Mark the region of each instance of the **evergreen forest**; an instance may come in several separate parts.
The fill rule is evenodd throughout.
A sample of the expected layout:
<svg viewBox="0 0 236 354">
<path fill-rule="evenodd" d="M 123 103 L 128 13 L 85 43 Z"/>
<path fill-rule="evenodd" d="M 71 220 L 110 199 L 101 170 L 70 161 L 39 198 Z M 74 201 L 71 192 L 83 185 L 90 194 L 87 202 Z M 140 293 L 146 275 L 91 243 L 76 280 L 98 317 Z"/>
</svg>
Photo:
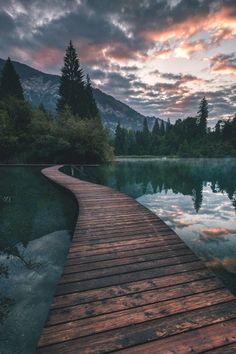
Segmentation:
<svg viewBox="0 0 236 354">
<path fill-rule="evenodd" d="M 118 123 L 115 134 L 114 146 L 116 155 L 142 155 L 165 156 L 190 157 L 225 157 L 236 156 L 236 113 L 233 118 L 225 120 L 219 120 L 213 129 L 207 128 L 208 108 L 208 104 L 207 100 L 204 96 L 199 105 L 199 110 L 196 117 L 189 117 L 183 120 L 178 119 L 173 126 L 168 119 L 166 124 L 162 121 L 160 125 L 157 119 L 151 131 L 149 129 L 147 119 L 144 119 L 142 131 L 137 131 L 127 130 Z"/>
</svg>

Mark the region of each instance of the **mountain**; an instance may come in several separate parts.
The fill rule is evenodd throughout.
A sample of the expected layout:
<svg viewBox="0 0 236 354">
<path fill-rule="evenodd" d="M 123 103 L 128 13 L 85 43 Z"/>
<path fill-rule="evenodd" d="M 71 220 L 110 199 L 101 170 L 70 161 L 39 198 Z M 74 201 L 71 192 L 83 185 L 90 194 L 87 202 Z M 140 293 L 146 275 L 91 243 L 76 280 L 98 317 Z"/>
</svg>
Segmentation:
<svg viewBox="0 0 236 354">
<path fill-rule="evenodd" d="M 49 110 L 54 111 L 56 106 L 56 102 L 58 97 L 59 76 L 45 73 L 35 69 L 27 65 L 14 61 L 13 62 L 14 66 L 21 80 L 25 95 L 26 98 L 32 105 L 37 106 L 41 103 Z M 122 126 L 128 129 L 138 130 L 142 129 L 143 123 L 145 116 L 139 113 L 125 104 L 117 100 L 113 97 L 96 88 L 93 88 L 94 96 L 96 101 L 104 123 L 113 133 L 119 120 Z M 163 121 L 159 118 L 153 117 L 147 117 L 149 127 L 151 130 L 157 118 L 159 122 Z M 0 69 L 1 71 L 5 61 L 0 58 Z"/>
<path fill-rule="evenodd" d="M 111 131 L 115 131 L 118 122 L 120 122 L 122 126 L 128 129 L 137 130 L 141 130 L 143 127 L 143 123 L 145 116 L 139 113 L 125 104 L 111 96 L 105 93 L 98 89 L 94 88 L 93 91 L 94 97 L 97 103 L 100 112 L 102 117 L 105 124 Z M 160 118 L 152 117 L 147 117 L 149 129 L 152 130 L 154 124 L 156 119 L 158 120 L 160 125 L 162 120 Z M 165 120 L 163 124 L 166 124 Z"/>
</svg>

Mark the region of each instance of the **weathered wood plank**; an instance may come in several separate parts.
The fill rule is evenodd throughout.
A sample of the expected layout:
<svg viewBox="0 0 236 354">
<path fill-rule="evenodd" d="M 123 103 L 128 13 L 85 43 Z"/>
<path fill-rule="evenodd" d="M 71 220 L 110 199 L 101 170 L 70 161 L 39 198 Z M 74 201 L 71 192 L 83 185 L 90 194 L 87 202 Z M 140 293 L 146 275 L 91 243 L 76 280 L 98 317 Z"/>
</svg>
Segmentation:
<svg viewBox="0 0 236 354">
<path fill-rule="evenodd" d="M 133 282 L 125 283 L 121 285 L 106 287 L 99 289 L 77 292 L 69 294 L 63 295 L 55 296 L 51 307 L 52 309 L 57 308 L 61 308 L 73 305 L 106 299 L 122 295 L 131 294 L 136 294 L 143 291 L 154 289 L 156 290 L 168 287 L 171 284 L 183 284 L 184 286 L 189 282 L 197 280 L 211 279 L 209 272 L 205 269 L 200 269 L 202 270 L 197 270 L 186 273 L 183 273 L 165 276 L 159 278 L 155 278 Z M 214 278 L 217 283 L 219 282 Z"/>
<path fill-rule="evenodd" d="M 168 300 L 174 298 L 174 299 L 185 296 L 204 292 L 219 289 L 220 287 L 219 283 L 213 278 L 209 278 L 198 281 L 162 288 L 157 293 L 157 289 L 140 292 L 133 294 L 125 295 L 88 303 L 84 305 L 76 305 L 51 311 L 47 324 L 47 326 L 65 322 L 65 318 L 64 316 L 66 313 L 66 321 L 71 321 L 88 317 L 95 316 L 115 311 L 118 311 L 126 309 Z"/>
<path fill-rule="evenodd" d="M 193 261 L 193 262 L 158 268 L 150 269 L 129 273 L 110 276 L 100 278 L 91 280 L 84 280 L 71 283 L 62 284 L 58 284 L 58 286 L 56 291 L 56 295 L 59 295 L 76 291 L 82 291 L 114 285 L 116 285 L 134 281 L 144 279 L 152 279 L 153 277 L 162 276 L 170 274 L 176 274 L 189 271 L 203 268 L 202 262 L 198 261 Z"/>
<path fill-rule="evenodd" d="M 85 318 L 48 327 L 45 327 L 39 345 L 44 346 L 55 343 L 65 342 L 64 341 L 82 337 L 110 330 L 148 321 L 195 309 L 226 302 L 234 299 L 233 295 L 224 291 L 224 289 L 218 289 L 220 290 L 211 291 L 175 299 L 147 305 L 141 306 L 126 310 L 109 313 L 104 315 L 96 316 L 96 326 L 94 323 L 94 317 Z"/>
<path fill-rule="evenodd" d="M 162 353 L 171 353 L 174 347 L 174 353 L 178 354 L 187 353 L 201 353 L 205 351 L 209 350 L 213 348 L 219 347 L 225 344 L 234 343 L 236 338 L 235 337 L 236 319 L 227 321 L 212 325 L 179 335 L 163 339 L 156 342 L 152 342 L 144 344 L 140 346 L 135 347 L 135 354 L 140 354 L 147 353 L 151 354 Z M 122 350 L 121 353 L 125 354 L 129 354 L 134 353 L 131 349 Z M 225 353 L 223 350 L 221 353 Z"/>
<path fill-rule="evenodd" d="M 162 246 L 150 247 L 145 247 L 140 249 L 134 250 L 123 251 L 111 253 L 111 252 L 103 254 L 91 256 L 87 256 L 85 255 L 78 257 L 77 258 L 75 254 L 73 257 L 68 255 L 67 261 L 66 264 L 74 264 L 75 260 L 81 264 L 96 262 L 107 260 L 121 259 L 138 255 L 145 255 L 150 254 L 156 252 L 160 253 L 168 251 L 173 251 L 181 249 L 187 249 L 186 245 L 182 243 L 178 243 L 176 244 Z"/>
<path fill-rule="evenodd" d="M 128 264 L 144 262 L 152 260 L 165 259 L 183 255 L 188 255 L 193 253 L 188 249 L 183 248 L 183 249 L 168 251 L 157 254 L 153 253 L 144 255 L 139 255 L 131 257 L 120 258 L 111 260 L 100 261 L 96 261 L 84 264 L 79 262 L 81 260 L 75 259 L 74 263 L 65 263 L 64 274 L 76 272 L 81 272 L 103 268 L 108 268 Z"/>
<path fill-rule="evenodd" d="M 140 270 L 149 269 L 159 268 L 165 266 L 181 264 L 190 262 L 198 260 L 196 256 L 192 254 L 187 255 L 158 260 L 155 260 L 138 263 L 139 262 L 128 265 L 123 265 L 114 267 L 106 268 L 84 272 L 75 272 L 67 274 L 63 274 L 63 275 L 59 283 L 60 284 L 68 283 L 97 278 L 119 274 L 123 274 L 132 272 L 136 272 Z"/>
<path fill-rule="evenodd" d="M 182 336 L 186 332 L 191 331 L 195 329 L 200 328 L 217 323 L 222 323 L 235 317 L 236 313 L 235 310 L 236 301 L 207 307 L 207 313 L 205 308 L 178 314 L 173 316 L 139 324 L 93 335 L 94 336 L 85 337 L 44 347 L 39 350 L 39 354 L 60 354 L 65 353 L 70 354 L 80 352 L 84 354 L 97 354 L 113 352 L 113 351 L 120 350 L 125 347 L 129 348 L 131 354 L 136 353 L 136 348 L 141 349 L 140 353 L 158 353 L 159 344 L 158 342 L 163 338 L 168 338 L 169 336 L 178 335 Z M 151 341 L 155 341 L 153 347 L 157 351 L 152 352 L 151 349 L 143 348 L 140 344 L 149 342 L 152 343 Z M 170 351 L 159 352 L 159 354 L 168 353 L 175 353 L 175 348 L 174 343 Z M 194 351 L 183 351 L 178 354 L 194 353 Z M 233 350 L 230 354 L 234 354 Z M 224 352 L 218 353 L 223 354 Z"/>
</svg>

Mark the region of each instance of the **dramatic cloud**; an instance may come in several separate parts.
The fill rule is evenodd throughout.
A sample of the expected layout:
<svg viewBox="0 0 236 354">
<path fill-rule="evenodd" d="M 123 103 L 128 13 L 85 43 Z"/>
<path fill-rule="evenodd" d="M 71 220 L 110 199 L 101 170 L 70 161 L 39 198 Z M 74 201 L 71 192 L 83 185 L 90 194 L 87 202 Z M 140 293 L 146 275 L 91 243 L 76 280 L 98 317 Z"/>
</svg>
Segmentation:
<svg viewBox="0 0 236 354">
<path fill-rule="evenodd" d="M 173 120 L 196 114 L 199 102 L 203 95 L 207 95 L 210 105 L 210 115 L 209 120 L 213 125 L 217 119 L 233 114 L 236 110 L 235 73 L 235 55 L 231 53 L 236 43 L 236 0 L 120 0 L 116 1 L 106 0 L 12 0 L 6 1 L 0 0 L 0 57 L 5 58 L 9 55 L 14 59 L 52 73 L 59 73 L 66 45 L 71 38 L 79 52 L 80 60 L 86 71 L 90 73 L 95 85 L 146 114 L 169 117 Z"/>
<path fill-rule="evenodd" d="M 175 53 L 177 57 L 189 58 L 191 57 L 193 53 L 198 52 L 202 50 L 207 46 L 206 41 L 202 40 L 196 40 L 198 41 L 188 42 L 181 42 L 179 47 L 175 49 Z"/>
<path fill-rule="evenodd" d="M 232 54 L 226 55 L 223 54 L 215 56 L 210 59 L 211 61 L 211 68 L 212 72 L 218 73 L 221 74 L 231 74 L 236 75 L 236 56 L 233 52 Z"/>
</svg>

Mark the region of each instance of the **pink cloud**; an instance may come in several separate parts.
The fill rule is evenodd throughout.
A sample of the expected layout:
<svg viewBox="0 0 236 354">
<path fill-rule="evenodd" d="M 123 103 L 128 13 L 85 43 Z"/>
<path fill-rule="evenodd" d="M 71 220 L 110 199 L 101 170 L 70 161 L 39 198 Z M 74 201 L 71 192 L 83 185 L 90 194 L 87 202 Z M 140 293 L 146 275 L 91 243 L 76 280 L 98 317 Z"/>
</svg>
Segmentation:
<svg viewBox="0 0 236 354">
<path fill-rule="evenodd" d="M 64 52 L 56 48 L 44 47 L 43 47 L 33 50 L 18 48 L 16 47 L 14 50 L 14 54 L 18 57 L 25 62 L 29 63 L 29 64 L 42 69 L 48 68 L 50 66 L 55 66 L 55 63 L 62 62 L 64 54 Z"/>
<path fill-rule="evenodd" d="M 211 64 L 211 71 L 214 73 L 234 75 L 236 75 L 236 56 L 233 54 L 226 55 L 222 54 L 223 55 L 218 55 L 210 58 Z"/>
</svg>

